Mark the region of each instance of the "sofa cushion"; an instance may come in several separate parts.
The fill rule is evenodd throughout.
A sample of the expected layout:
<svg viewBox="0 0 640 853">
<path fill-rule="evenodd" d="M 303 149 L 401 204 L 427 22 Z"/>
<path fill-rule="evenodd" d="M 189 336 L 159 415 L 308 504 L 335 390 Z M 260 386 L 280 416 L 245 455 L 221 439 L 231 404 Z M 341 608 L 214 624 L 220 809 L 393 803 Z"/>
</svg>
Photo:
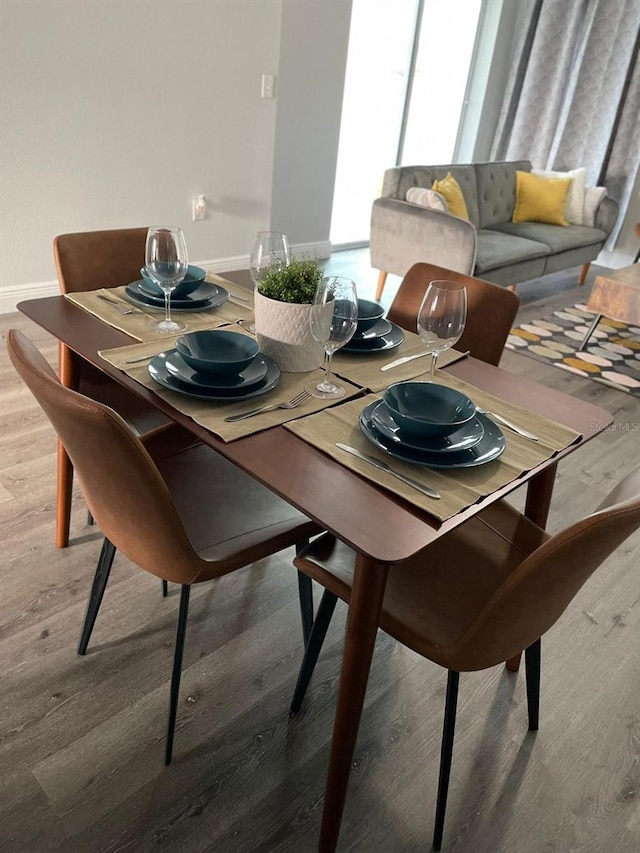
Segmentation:
<svg viewBox="0 0 640 853">
<path fill-rule="evenodd" d="M 477 231 L 477 250 L 475 270 L 475 274 L 480 275 L 486 271 L 513 264 L 529 259 L 546 257 L 549 253 L 549 247 L 543 243 L 507 234 L 503 234 L 496 230 L 486 230 L 482 229 Z"/>
<path fill-rule="evenodd" d="M 516 171 L 531 171 L 531 162 L 524 160 L 518 161 L 501 161 L 476 164 L 478 211 L 479 220 L 477 224 L 479 228 L 486 228 L 494 224 L 511 221 L 515 207 L 516 195 Z"/>
<path fill-rule="evenodd" d="M 571 178 L 561 179 L 542 178 L 523 171 L 516 171 L 516 204 L 512 220 L 514 222 L 540 222 L 565 227 L 569 225 L 564 213 L 566 202 L 566 198 L 572 182 Z"/>
<path fill-rule="evenodd" d="M 449 212 L 447 204 L 443 196 L 434 190 L 426 188 L 414 187 L 406 193 L 406 201 L 413 204 L 430 209 L 437 210 L 445 213 Z"/>
<path fill-rule="evenodd" d="M 599 229 L 573 225 L 564 227 L 535 222 L 516 223 L 507 222 L 492 226 L 490 230 L 514 237 L 523 238 L 545 245 L 551 253 L 562 252 L 571 249 L 603 242 L 607 235 Z"/>
<path fill-rule="evenodd" d="M 569 224 L 579 225 L 588 224 L 584 222 L 583 213 L 585 190 L 587 171 L 585 167 L 581 167 L 567 172 L 538 170 L 532 169 L 531 173 L 536 176 L 553 179 L 558 178 L 571 178 L 572 182 L 566 197 L 564 215 Z"/>
<path fill-rule="evenodd" d="M 459 184 L 449 171 L 443 180 L 436 180 L 433 182 L 432 189 L 444 197 L 450 214 L 469 220 L 469 216 L 467 206 Z"/>
</svg>

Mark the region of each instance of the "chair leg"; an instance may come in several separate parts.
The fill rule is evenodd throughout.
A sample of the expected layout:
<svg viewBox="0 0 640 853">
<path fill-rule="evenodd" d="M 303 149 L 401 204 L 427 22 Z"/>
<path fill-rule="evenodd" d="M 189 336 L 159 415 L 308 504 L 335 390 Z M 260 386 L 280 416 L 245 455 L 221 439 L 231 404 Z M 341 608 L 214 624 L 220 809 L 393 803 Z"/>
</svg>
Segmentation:
<svg viewBox="0 0 640 853">
<path fill-rule="evenodd" d="M 314 620 L 313 605 L 313 591 L 311 578 L 298 570 L 298 588 L 304 647 L 306 648 L 312 629 Z"/>
<path fill-rule="evenodd" d="M 298 713 L 317 662 L 337 601 L 337 596 L 325 589 L 320 603 L 305 650 L 304 656 L 290 709 L 291 713 Z"/>
<path fill-rule="evenodd" d="M 381 298 L 385 285 L 388 273 L 384 271 L 380 271 L 377 286 L 375 295 L 375 299 L 378 300 Z"/>
<path fill-rule="evenodd" d="M 578 285 L 580 286 L 584 284 L 590 268 L 590 262 L 582 265 L 578 278 Z"/>
<path fill-rule="evenodd" d="M 438 851 L 441 849 L 452 759 L 456 717 L 459 680 L 459 675 L 457 671 L 449 670 L 448 674 L 444 721 L 441 754 L 436 814 L 433 843 L 434 849 Z"/>
<path fill-rule="evenodd" d="M 87 510 L 87 525 L 92 527 L 95 523 L 93 516 L 90 510 Z"/>
<path fill-rule="evenodd" d="M 516 291 L 516 284 L 509 284 L 506 289 L 510 291 L 515 293 Z"/>
<path fill-rule="evenodd" d="M 540 686 L 541 662 L 541 639 L 539 639 L 525 650 L 525 662 L 526 682 L 527 702 L 530 731 L 537 731 L 539 726 Z"/>
<path fill-rule="evenodd" d="M 167 581 L 163 579 L 162 582 L 162 597 L 164 598 L 168 597 L 168 583 Z"/>
<path fill-rule="evenodd" d="M 105 537 L 98 561 L 87 608 L 78 649 L 78 654 L 85 655 L 87 648 L 108 580 L 116 550 L 114 545 Z"/>
<path fill-rule="evenodd" d="M 596 314 L 586 334 L 577 350 L 578 352 L 583 350 L 594 332 L 599 323 L 602 316 L 601 314 Z"/>
<path fill-rule="evenodd" d="M 171 684 L 169 717 L 166 741 L 165 762 L 167 766 L 171 763 L 180 684 L 185 637 L 189 603 L 190 591 L 190 585 L 182 585 L 177 628 Z"/>
</svg>

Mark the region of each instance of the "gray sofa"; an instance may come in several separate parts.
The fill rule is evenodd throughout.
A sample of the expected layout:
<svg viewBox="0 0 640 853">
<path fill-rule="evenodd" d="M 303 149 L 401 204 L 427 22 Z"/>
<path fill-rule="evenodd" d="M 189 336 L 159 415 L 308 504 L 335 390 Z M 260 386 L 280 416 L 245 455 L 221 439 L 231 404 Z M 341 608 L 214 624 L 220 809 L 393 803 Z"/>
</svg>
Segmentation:
<svg viewBox="0 0 640 853">
<path fill-rule="evenodd" d="M 590 262 L 596 259 L 615 223 L 618 213 L 618 203 L 606 196 L 597 209 L 594 228 L 581 225 L 558 226 L 534 222 L 515 223 L 511 221 L 516 201 L 516 170 L 531 171 L 531 162 L 520 161 L 389 168 L 385 173 L 381 197 L 373 201 L 370 246 L 372 266 L 380 271 L 377 299 L 381 295 L 387 273 L 403 276 L 413 264 L 422 261 L 481 278 L 500 285 L 509 286 L 561 270 L 583 265 L 579 283 L 583 282 Z M 433 181 L 443 179 L 449 171 L 453 174 L 462 190 L 470 217 L 468 221 L 444 212 L 409 203 L 404 198 L 411 187 L 431 188 Z"/>
</svg>

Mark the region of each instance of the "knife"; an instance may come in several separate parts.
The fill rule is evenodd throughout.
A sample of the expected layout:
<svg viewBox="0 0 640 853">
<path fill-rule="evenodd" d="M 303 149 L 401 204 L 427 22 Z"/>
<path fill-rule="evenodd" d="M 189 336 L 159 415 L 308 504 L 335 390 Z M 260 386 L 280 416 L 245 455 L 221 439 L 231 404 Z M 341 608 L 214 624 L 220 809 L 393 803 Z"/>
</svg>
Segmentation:
<svg viewBox="0 0 640 853">
<path fill-rule="evenodd" d="M 424 352 L 400 358 L 381 367 L 380 370 L 385 371 L 426 355 L 432 355 L 428 352 Z M 461 360 L 459 359 L 470 355 L 470 350 L 460 354 L 460 358 L 456 358 L 456 361 Z"/>
<path fill-rule="evenodd" d="M 367 462 L 377 468 L 391 474 L 406 484 L 416 489 L 422 493 L 433 499 L 440 499 L 441 497 L 438 492 L 409 477 L 396 471 L 384 462 L 375 457 L 371 456 L 352 447 L 338 442 L 336 446 L 344 451 L 349 453 Z"/>
</svg>

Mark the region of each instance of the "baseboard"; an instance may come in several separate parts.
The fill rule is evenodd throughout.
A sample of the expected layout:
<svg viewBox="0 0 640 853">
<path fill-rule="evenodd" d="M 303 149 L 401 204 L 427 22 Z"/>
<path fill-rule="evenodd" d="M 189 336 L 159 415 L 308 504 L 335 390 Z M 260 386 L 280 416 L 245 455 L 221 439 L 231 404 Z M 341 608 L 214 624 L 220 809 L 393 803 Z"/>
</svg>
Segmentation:
<svg viewBox="0 0 640 853">
<path fill-rule="evenodd" d="M 19 284 L 2 288 L 0 295 L 0 315 L 16 311 L 19 302 L 32 299 L 58 295 L 59 289 L 57 280 Z M 242 269 L 248 269 L 251 255 L 247 255 L 199 261 L 193 261 L 194 264 L 212 272 L 222 273 L 233 270 Z M 331 245 L 330 241 L 317 242 L 292 246 L 292 254 L 296 257 L 311 257 L 322 260 L 331 256 Z"/>
</svg>

